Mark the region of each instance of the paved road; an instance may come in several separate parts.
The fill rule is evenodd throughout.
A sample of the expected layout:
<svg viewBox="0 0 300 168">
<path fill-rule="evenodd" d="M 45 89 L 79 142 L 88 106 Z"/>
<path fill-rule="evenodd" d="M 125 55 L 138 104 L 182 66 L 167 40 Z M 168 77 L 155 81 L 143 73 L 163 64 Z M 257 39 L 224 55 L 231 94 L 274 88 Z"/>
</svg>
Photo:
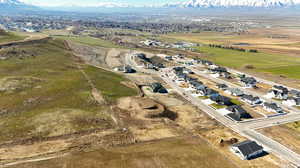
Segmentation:
<svg viewBox="0 0 300 168">
<path fill-rule="evenodd" d="M 287 160 L 295 165 L 300 166 L 300 155 L 294 152 L 285 146 L 277 142 L 270 138 L 258 133 L 255 129 L 263 127 L 265 125 L 271 126 L 275 124 L 279 124 L 285 122 L 289 122 L 296 119 L 300 118 L 300 116 L 296 115 L 289 115 L 271 118 L 267 118 L 259 120 L 254 120 L 250 122 L 240 123 L 235 122 L 224 116 L 212 108 L 203 103 L 200 99 L 194 97 L 187 92 L 170 79 L 159 72 L 157 72 L 150 70 L 146 70 L 137 66 L 132 56 L 128 55 L 126 59 L 126 63 L 134 67 L 138 70 L 142 70 L 144 72 L 151 73 L 156 75 L 160 77 L 171 87 L 179 94 L 194 105 L 200 109 L 205 112 L 214 119 L 215 119 L 221 123 L 225 126 L 230 128 L 234 131 L 247 138 L 253 140 L 262 145 L 266 149 L 270 152 L 272 152 L 280 158 Z"/>
</svg>

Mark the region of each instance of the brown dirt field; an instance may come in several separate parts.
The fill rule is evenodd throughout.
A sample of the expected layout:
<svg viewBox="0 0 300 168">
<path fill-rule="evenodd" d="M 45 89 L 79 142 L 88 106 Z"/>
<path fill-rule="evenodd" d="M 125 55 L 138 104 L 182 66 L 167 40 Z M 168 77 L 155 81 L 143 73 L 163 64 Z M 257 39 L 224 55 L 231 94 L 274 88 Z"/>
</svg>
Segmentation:
<svg viewBox="0 0 300 168">
<path fill-rule="evenodd" d="M 252 160 L 246 161 L 242 160 L 234 154 L 227 148 L 230 147 L 226 145 L 221 147 L 220 143 L 221 139 L 225 140 L 229 140 L 232 138 L 237 138 L 240 142 L 244 140 L 245 140 L 245 138 L 224 127 L 216 122 L 211 120 L 211 121 L 210 125 L 208 124 L 200 124 L 197 129 L 197 133 L 198 132 L 200 136 L 209 141 L 210 144 L 216 149 L 222 153 L 229 159 L 231 160 L 240 167 L 245 168 L 250 168 L 257 167 L 261 168 L 280 167 L 285 164 L 283 161 L 271 154 L 268 155 L 263 157 Z M 198 120 L 201 121 L 210 120 L 206 115 L 204 115 Z"/>
<path fill-rule="evenodd" d="M 219 143 L 221 139 L 228 140 L 232 138 L 237 138 L 240 142 L 246 139 L 242 137 L 220 124 L 214 120 L 210 119 L 207 115 L 195 107 L 181 100 L 183 104 L 173 105 L 167 106 L 169 110 L 177 113 L 178 117 L 175 121 L 175 123 L 191 132 L 189 134 L 197 135 L 203 138 L 209 142 L 212 146 L 214 148 L 224 154 L 224 156 L 230 160 L 233 160 L 240 167 L 261 167 L 265 168 L 274 167 L 279 167 L 282 161 L 276 157 L 271 154 L 264 157 L 249 161 L 241 161 L 238 157 L 231 153 L 227 147 L 221 147 Z M 167 101 L 171 98 L 166 98 Z M 169 95 L 164 97 L 170 97 Z M 164 101 L 159 101 L 162 102 Z"/>
<path fill-rule="evenodd" d="M 205 142 L 200 140 L 197 138 L 172 138 L 174 139 L 169 139 L 144 143 L 128 146 L 103 149 L 98 149 L 94 151 L 82 153 L 76 153 L 65 157 L 38 162 L 34 163 L 30 163 L 14 166 L 12 168 L 16 167 L 21 168 L 39 168 L 37 167 L 50 168 L 96 168 L 100 167 L 119 168 L 119 167 L 144 168 L 170 167 L 175 168 L 187 167 L 194 168 L 220 168 L 218 167 L 227 168 L 232 168 L 237 167 L 233 163 L 226 159 L 220 154 L 211 149 Z"/>
<path fill-rule="evenodd" d="M 262 132 L 267 135 L 271 137 L 277 141 L 285 145 L 294 151 L 300 154 L 300 133 L 285 126 L 273 126 L 275 127 L 271 127 L 260 130 L 260 132 Z"/>
</svg>

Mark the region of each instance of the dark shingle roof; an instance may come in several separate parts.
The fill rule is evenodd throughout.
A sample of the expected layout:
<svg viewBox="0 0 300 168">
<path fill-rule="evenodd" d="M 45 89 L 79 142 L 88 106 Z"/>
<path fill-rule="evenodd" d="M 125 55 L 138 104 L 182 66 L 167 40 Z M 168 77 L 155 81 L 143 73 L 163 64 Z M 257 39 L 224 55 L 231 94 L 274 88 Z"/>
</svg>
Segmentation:
<svg viewBox="0 0 300 168">
<path fill-rule="evenodd" d="M 251 95 L 243 95 L 242 98 L 246 100 L 255 101 L 261 99 L 259 97 L 255 97 Z"/>
<path fill-rule="evenodd" d="M 256 143 L 256 142 L 248 140 L 246 141 L 232 145 L 233 146 L 238 148 L 244 156 L 247 156 L 253 153 L 263 149 L 264 148 Z"/>
</svg>

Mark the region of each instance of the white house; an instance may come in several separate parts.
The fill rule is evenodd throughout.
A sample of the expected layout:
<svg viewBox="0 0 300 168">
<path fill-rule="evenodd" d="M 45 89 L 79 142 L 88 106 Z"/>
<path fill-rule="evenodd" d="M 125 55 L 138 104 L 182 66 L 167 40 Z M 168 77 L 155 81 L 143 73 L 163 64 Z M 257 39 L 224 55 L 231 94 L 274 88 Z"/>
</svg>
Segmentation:
<svg viewBox="0 0 300 168">
<path fill-rule="evenodd" d="M 284 105 L 289 106 L 300 106 L 300 98 L 296 98 L 290 97 L 288 99 L 282 102 Z"/>
</svg>

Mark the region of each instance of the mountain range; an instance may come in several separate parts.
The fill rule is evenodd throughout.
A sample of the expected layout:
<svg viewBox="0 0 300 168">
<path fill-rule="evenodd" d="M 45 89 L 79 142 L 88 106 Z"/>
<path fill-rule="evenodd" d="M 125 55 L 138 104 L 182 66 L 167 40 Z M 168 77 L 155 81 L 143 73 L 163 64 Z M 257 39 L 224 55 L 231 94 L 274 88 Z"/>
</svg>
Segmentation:
<svg viewBox="0 0 300 168">
<path fill-rule="evenodd" d="M 241 8 L 245 7 L 249 8 L 280 8 L 291 7 L 300 5 L 300 0 L 188 0 L 185 2 L 172 3 L 161 5 L 157 5 L 153 4 L 146 6 L 138 6 L 134 4 L 120 3 L 98 3 L 94 4 L 76 5 L 68 4 L 61 6 L 55 7 L 57 11 L 61 8 L 77 8 L 75 9 L 82 8 L 132 8 L 143 7 L 154 8 L 152 7 L 159 8 L 215 8 L 226 8 L 237 7 Z M 0 9 L 36 9 L 39 7 L 24 3 L 18 0 L 0 0 Z"/>
<path fill-rule="evenodd" d="M 7 10 L 5 11 L 14 10 L 28 10 L 37 9 L 38 7 L 28 4 L 22 2 L 18 0 L 0 0 L 0 10 Z"/>
<path fill-rule="evenodd" d="M 190 1 L 177 3 L 166 4 L 165 7 L 174 7 L 193 8 L 214 8 L 223 7 L 227 8 L 234 7 L 244 7 L 263 8 L 268 8 L 289 7 L 296 6 L 300 4 L 300 0 L 188 0 Z"/>
</svg>

